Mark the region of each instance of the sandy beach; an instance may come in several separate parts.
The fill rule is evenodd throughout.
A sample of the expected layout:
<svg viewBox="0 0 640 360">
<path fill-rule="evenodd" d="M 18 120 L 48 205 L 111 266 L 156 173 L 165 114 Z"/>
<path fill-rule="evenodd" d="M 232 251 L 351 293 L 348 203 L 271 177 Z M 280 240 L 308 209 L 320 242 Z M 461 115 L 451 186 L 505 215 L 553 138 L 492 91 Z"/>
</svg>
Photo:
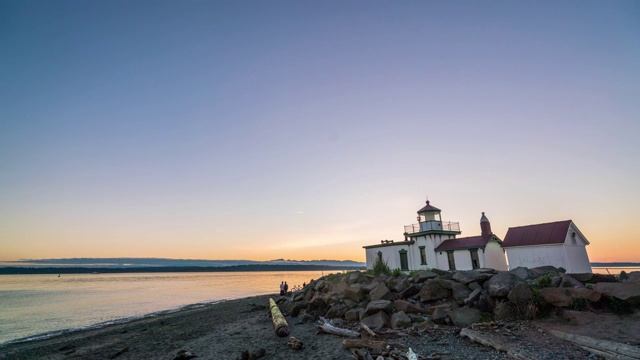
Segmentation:
<svg viewBox="0 0 640 360">
<path fill-rule="evenodd" d="M 0 348 L 0 359 L 176 359 L 181 351 L 189 352 L 199 359 L 242 359 L 242 353 L 265 350 L 261 359 L 353 359 L 353 354 L 342 347 L 342 337 L 329 334 L 319 334 L 314 322 L 298 323 L 296 318 L 287 316 L 292 336 L 304 342 L 304 349 L 294 350 L 287 345 L 288 338 L 276 336 L 268 312 L 268 299 L 275 296 L 259 296 L 220 302 L 153 316 L 101 328 L 72 332 L 41 340 L 10 344 Z M 459 328 L 446 326 L 426 331 L 386 335 L 386 340 L 414 349 L 422 358 L 453 359 L 507 359 L 511 357 L 492 348 L 477 344 L 459 336 Z M 589 353 L 548 334 L 536 323 L 513 323 L 492 331 L 498 334 L 504 334 L 504 340 L 516 343 L 523 354 L 535 354 L 534 359 L 579 359 L 588 357 Z M 287 304 L 282 306 L 286 315 Z"/>
</svg>

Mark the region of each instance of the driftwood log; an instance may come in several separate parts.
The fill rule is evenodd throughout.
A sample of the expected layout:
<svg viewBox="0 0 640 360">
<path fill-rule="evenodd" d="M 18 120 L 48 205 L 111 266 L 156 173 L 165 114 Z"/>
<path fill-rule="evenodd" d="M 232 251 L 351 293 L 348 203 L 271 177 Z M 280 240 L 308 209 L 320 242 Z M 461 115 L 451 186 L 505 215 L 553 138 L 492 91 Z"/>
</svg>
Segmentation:
<svg viewBox="0 0 640 360">
<path fill-rule="evenodd" d="M 557 337 L 575 344 L 590 352 L 608 359 L 615 360 L 636 360 L 640 359 L 640 347 L 599 339 L 589 337 L 555 330 L 547 330 L 552 334 Z"/>
<path fill-rule="evenodd" d="M 344 339 L 342 344 L 345 349 L 356 348 L 364 348 L 380 350 L 386 350 L 389 344 L 385 341 L 381 341 L 361 339 Z"/>
<path fill-rule="evenodd" d="M 365 330 L 367 333 L 373 337 L 376 337 L 377 335 L 374 331 L 370 329 L 367 325 L 361 322 L 360 323 L 361 328 Z"/>
<path fill-rule="evenodd" d="M 280 337 L 284 337 L 289 335 L 289 327 L 287 322 L 274 300 L 270 298 L 269 301 L 270 305 L 270 309 L 272 320 L 276 334 Z"/>
<path fill-rule="evenodd" d="M 471 340 L 478 343 L 495 348 L 496 350 L 506 352 L 510 356 L 516 359 L 523 360 L 528 360 L 535 359 L 536 357 L 526 353 L 519 349 L 509 344 L 503 342 L 493 337 L 471 329 L 467 328 L 463 328 L 460 332 L 460 336 L 469 338 Z"/>
<path fill-rule="evenodd" d="M 324 318 L 320 317 L 318 328 L 323 332 L 342 336 L 349 337 L 359 337 L 360 335 L 358 332 L 346 329 L 336 327 Z"/>
</svg>

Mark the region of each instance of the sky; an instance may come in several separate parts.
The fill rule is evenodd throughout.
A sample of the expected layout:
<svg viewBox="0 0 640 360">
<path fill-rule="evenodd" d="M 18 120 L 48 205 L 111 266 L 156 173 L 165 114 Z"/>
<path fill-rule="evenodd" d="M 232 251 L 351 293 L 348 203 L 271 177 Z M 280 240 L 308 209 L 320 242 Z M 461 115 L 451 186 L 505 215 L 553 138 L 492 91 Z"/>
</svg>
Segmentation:
<svg viewBox="0 0 640 360">
<path fill-rule="evenodd" d="M 509 227 L 571 219 L 591 243 L 587 248 L 591 261 L 640 261 L 640 2 L 632 1 L 96 1 L 4 0 L 0 2 L 0 260 L 85 257 L 155 257 L 185 259 L 328 259 L 365 261 L 364 247 L 384 239 L 403 240 L 403 226 L 412 223 L 427 198 L 442 211 L 442 220 L 459 222 L 463 236 L 479 235 L 481 211 L 486 213 L 495 234 L 502 239 Z"/>
</svg>

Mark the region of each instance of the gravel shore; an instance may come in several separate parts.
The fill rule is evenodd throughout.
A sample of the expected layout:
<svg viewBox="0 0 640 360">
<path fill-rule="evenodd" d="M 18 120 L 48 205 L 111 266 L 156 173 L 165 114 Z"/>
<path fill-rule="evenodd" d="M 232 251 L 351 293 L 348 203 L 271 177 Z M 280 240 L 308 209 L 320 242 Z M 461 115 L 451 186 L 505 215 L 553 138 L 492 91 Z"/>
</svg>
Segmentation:
<svg viewBox="0 0 640 360">
<path fill-rule="evenodd" d="M 287 345 L 288 338 L 277 337 L 268 314 L 268 296 L 256 296 L 190 308 L 95 329 L 72 332 L 45 339 L 6 345 L 0 348 L 0 359 L 176 359 L 188 357 L 186 352 L 193 354 L 199 359 L 241 359 L 243 352 L 255 353 L 264 348 L 262 359 L 354 359 L 352 353 L 342 347 L 342 337 L 329 334 L 319 334 L 314 323 L 298 323 L 295 318 L 287 317 L 292 335 L 304 343 L 303 350 L 294 350 Z M 385 334 L 383 338 L 406 348 L 410 347 L 422 358 L 447 359 L 510 359 L 509 355 L 486 346 L 477 344 L 459 335 L 459 328 L 444 326 L 436 329 Z M 530 354 L 532 359 L 573 359 L 598 358 L 583 350 L 547 334 L 541 327 L 533 323 L 512 323 L 502 325 L 491 330 L 496 336 L 516 344 L 523 354 Z"/>
</svg>

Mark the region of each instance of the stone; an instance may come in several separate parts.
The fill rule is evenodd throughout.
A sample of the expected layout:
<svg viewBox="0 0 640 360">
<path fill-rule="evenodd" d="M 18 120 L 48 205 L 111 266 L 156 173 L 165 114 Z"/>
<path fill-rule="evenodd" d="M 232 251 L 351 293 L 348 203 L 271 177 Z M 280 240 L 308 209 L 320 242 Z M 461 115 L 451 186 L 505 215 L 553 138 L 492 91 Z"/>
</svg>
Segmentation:
<svg viewBox="0 0 640 360">
<path fill-rule="evenodd" d="M 419 271 L 413 275 L 412 279 L 414 283 L 422 283 L 430 279 L 436 278 L 439 275 L 431 271 L 426 270 L 422 270 L 420 271 Z"/>
<path fill-rule="evenodd" d="M 593 275 L 589 283 L 595 283 L 614 282 L 614 283 L 618 281 L 615 276 L 616 275 L 608 274 L 591 274 Z"/>
<path fill-rule="evenodd" d="M 464 304 L 464 302 L 472 292 L 468 287 L 456 281 L 451 280 L 453 281 L 450 281 L 452 288 L 452 295 L 458 304 Z"/>
<path fill-rule="evenodd" d="M 618 299 L 626 302 L 631 305 L 636 306 L 640 305 L 640 282 L 634 282 L 626 281 L 628 282 L 614 283 L 598 283 L 593 285 L 593 290 L 601 293 L 605 295 L 614 297 Z"/>
<path fill-rule="evenodd" d="M 294 302 L 291 311 L 291 316 L 296 317 L 298 316 L 301 310 L 308 308 L 309 304 L 309 302 L 307 301 L 301 301 L 299 302 Z"/>
<path fill-rule="evenodd" d="M 420 289 L 420 287 L 419 286 L 415 284 L 411 284 L 410 286 L 405 289 L 399 294 L 400 298 L 401 298 L 405 299 L 410 297 L 419 293 Z"/>
<path fill-rule="evenodd" d="M 353 284 L 358 282 L 363 276 L 363 274 L 359 271 L 352 271 L 354 272 L 350 272 L 347 277 L 347 283 L 349 284 Z"/>
<path fill-rule="evenodd" d="M 378 300 L 374 301 L 371 301 L 367 306 L 365 312 L 368 316 L 376 312 L 383 311 L 389 313 L 391 313 L 393 307 L 393 303 L 391 301 L 385 300 Z"/>
<path fill-rule="evenodd" d="M 305 309 L 302 309 L 297 317 L 298 324 L 299 323 L 306 323 L 313 322 L 314 320 L 314 316 Z"/>
<path fill-rule="evenodd" d="M 349 321 L 359 321 L 360 319 L 361 314 L 364 314 L 364 310 L 360 308 L 355 308 L 357 309 L 351 309 L 347 311 L 344 315 L 345 319 Z"/>
<path fill-rule="evenodd" d="M 331 306 L 325 315 L 325 317 L 330 318 L 337 318 L 341 317 L 349 310 L 347 306 L 343 304 L 339 303 L 335 305 Z"/>
<path fill-rule="evenodd" d="M 481 314 L 479 310 L 472 308 L 466 307 L 463 307 L 450 311 L 448 315 L 451 320 L 453 324 L 459 327 L 467 327 L 475 323 L 480 322 L 481 318 Z"/>
<path fill-rule="evenodd" d="M 626 282 L 640 282 L 640 271 L 633 271 L 635 272 L 630 272 L 627 276 Z"/>
<path fill-rule="evenodd" d="M 532 300 L 533 292 L 529 286 L 523 283 L 519 283 L 510 291 L 508 295 L 508 299 L 512 302 L 518 304 L 523 304 Z"/>
<path fill-rule="evenodd" d="M 475 282 L 472 282 L 467 285 L 471 290 L 482 289 L 482 287 L 479 283 Z"/>
<path fill-rule="evenodd" d="M 390 300 L 392 299 L 392 295 L 389 289 L 388 288 L 384 283 L 380 283 L 370 292 L 370 296 L 372 301 L 381 300 Z"/>
<path fill-rule="evenodd" d="M 343 299 L 343 303 L 350 309 L 356 308 L 356 307 L 360 304 L 350 299 Z"/>
<path fill-rule="evenodd" d="M 569 275 L 565 274 L 563 274 L 560 281 L 559 287 L 584 287 L 583 283 L 577 280 L 573 277 Z"/>
<path fill-rule="evenodd" d="M 554 276 L 559 273 L 558 269 L 553 266 L 547 265 L 549 266 L 542 266 L 530 269 L 531 272 L 534 278 L 537 278 L 544 275 L 549 274 L 553 276 Z"/>
<path fill-rule="evenodd" d="M 475 288 L 464 301 L 465 304 L 473 304 L 479 297 L 483 290 L 483 289 L 479 287 L 480 288 Z"/>
<path fill-rule="evenodd" d="M 591 324 L 596 325 L 600 320 L 598 314 L 590 312 L 569 310 L 562 310 L 562 317 L 567 320 L 568 320 L 571 325 L 585 326 Z"/>
<path fill-rule="evenodd" d="M 417 325 L 415 327 L 416 330 L 421 330 L 430 329 L 434 328 L 435 324 L 431 319 L 426 319 L 428 320 L 423 321 Z"/>
<path fill-rule="evenodd" d="M 386 326 L 388 326 L 390 322 L 390 318 L 385 311 L 379 311 L 362 319 L 361 322 L 363 323 L 373 330 L 379 330 Z"/>
<path fill-rule="evenodd" d="M 491 276 L 490 275 L 476 271 L 472 270 L 470 271 L 459 271 L 455 272 L 452 276 L 452 280 L 456 281 L 459 283 L 466 285 L 472 282 L 482 283 Z"/>
<path fill-rule="evenodd" d="M 349 286 L 345 289 L 343 293 L 345 298 L 350 299 L 356 302 L 361 302 L 364 298 L 364 292 L 361 285 L 357 284 Z"/>
<path fill-rule="evenodd" d="M 532 278 L 532 273 L 528 268 L 524 267 L 517 267 L 515 268 L 510 270 L 509 272 L 519 277 L 520 279 L 525 280 Z"/>
<path fill-rule="evenodd" d="M 584 288 L 545 288 L 540 290 L 540 293 L 546 302 L 556 307 L 566 307 L 571 305 L 574 298 L 582 297 L 592 302 L 596 302 L 600 300 L 602 294 L 598 291 L 595 291 Z"/>
<path fill-rule="evenodd" d="M 494 319 L 501 321 L 512 320 L 516 318 L 516 313 L 513 304 L 506 301 L 496 303 L 494 310 Z"/>
<path fill-rule="evenodd" d="M 423 309 L 416 305 L 404 300 L 399 299 L 394 301 L 394 307 L 396 311 L 400 312 L 417 314 L 423 312 Z"/>
<path fill-rule="evenodd" d="M 508 272 L 499 272 L 485 283 L 485 287 L 489 293 L 490 297 L 506 297 L 508 294 L 515 286 L 521 280 L 515 275 Z"/>
<path fill-rule="evenodd" d="M 483 312 L 489 313 L 493 313 L 495 305 L 495 301 L 493 299 L 489 294 L 487 291 L 483 291 L 477 301 L 474 302 L 473 306 L 479 310 Z"/>
<path fill-rule="evenodd" d="M 391 327 L 395 329 L 407 328 L 411 326 L 412 322 L 408 315 L 407 314 L 401 311 L 393 314 L 392 315 L 390 321 Z"/>
<path fill-rule="evenodd" d="M 572 277 L 582 283 L 586 283 L 591 281 L 593 277 L 593 273 L 577 273 L 575 274 L 571 274 L 571 278 Z"/>
<path fill-rule="evenodd" d="M 407 288 L 408 288 L 410 284 L 408 280 L 407 279 L 403 279 L 403 280 L 398 282 L 393 286 L 392 291 L 398 293 L 402 292 L 403 291 Z"/>
<path fill-rule="evenodd" d="M 436 324 L 442 325 L 446 324 L 447 312 L 444 308 L 440 307 L 436 307 L 435 310 L 431 316 L 431 320 Z"/>
<path fill-rule="evenodd" d="M 422 302 L 438 300 L 451 297 L 452 293 L 450 289 L 446 289 L 443 285 L 443 283 L 447 284 L 450 288 L 450 284 L 446 283 L 446 281 L 441 281 L 434 279 L 430 279 L 424 284 L 419 293 Z"/>
<path fill-rule="evenodd" d="M 450 275 L 452 274 L 448 271 L 443 270 L 435 268 L 431 269 L 431 271 L 439 276 L 443 276 Z"/>
</svg>

